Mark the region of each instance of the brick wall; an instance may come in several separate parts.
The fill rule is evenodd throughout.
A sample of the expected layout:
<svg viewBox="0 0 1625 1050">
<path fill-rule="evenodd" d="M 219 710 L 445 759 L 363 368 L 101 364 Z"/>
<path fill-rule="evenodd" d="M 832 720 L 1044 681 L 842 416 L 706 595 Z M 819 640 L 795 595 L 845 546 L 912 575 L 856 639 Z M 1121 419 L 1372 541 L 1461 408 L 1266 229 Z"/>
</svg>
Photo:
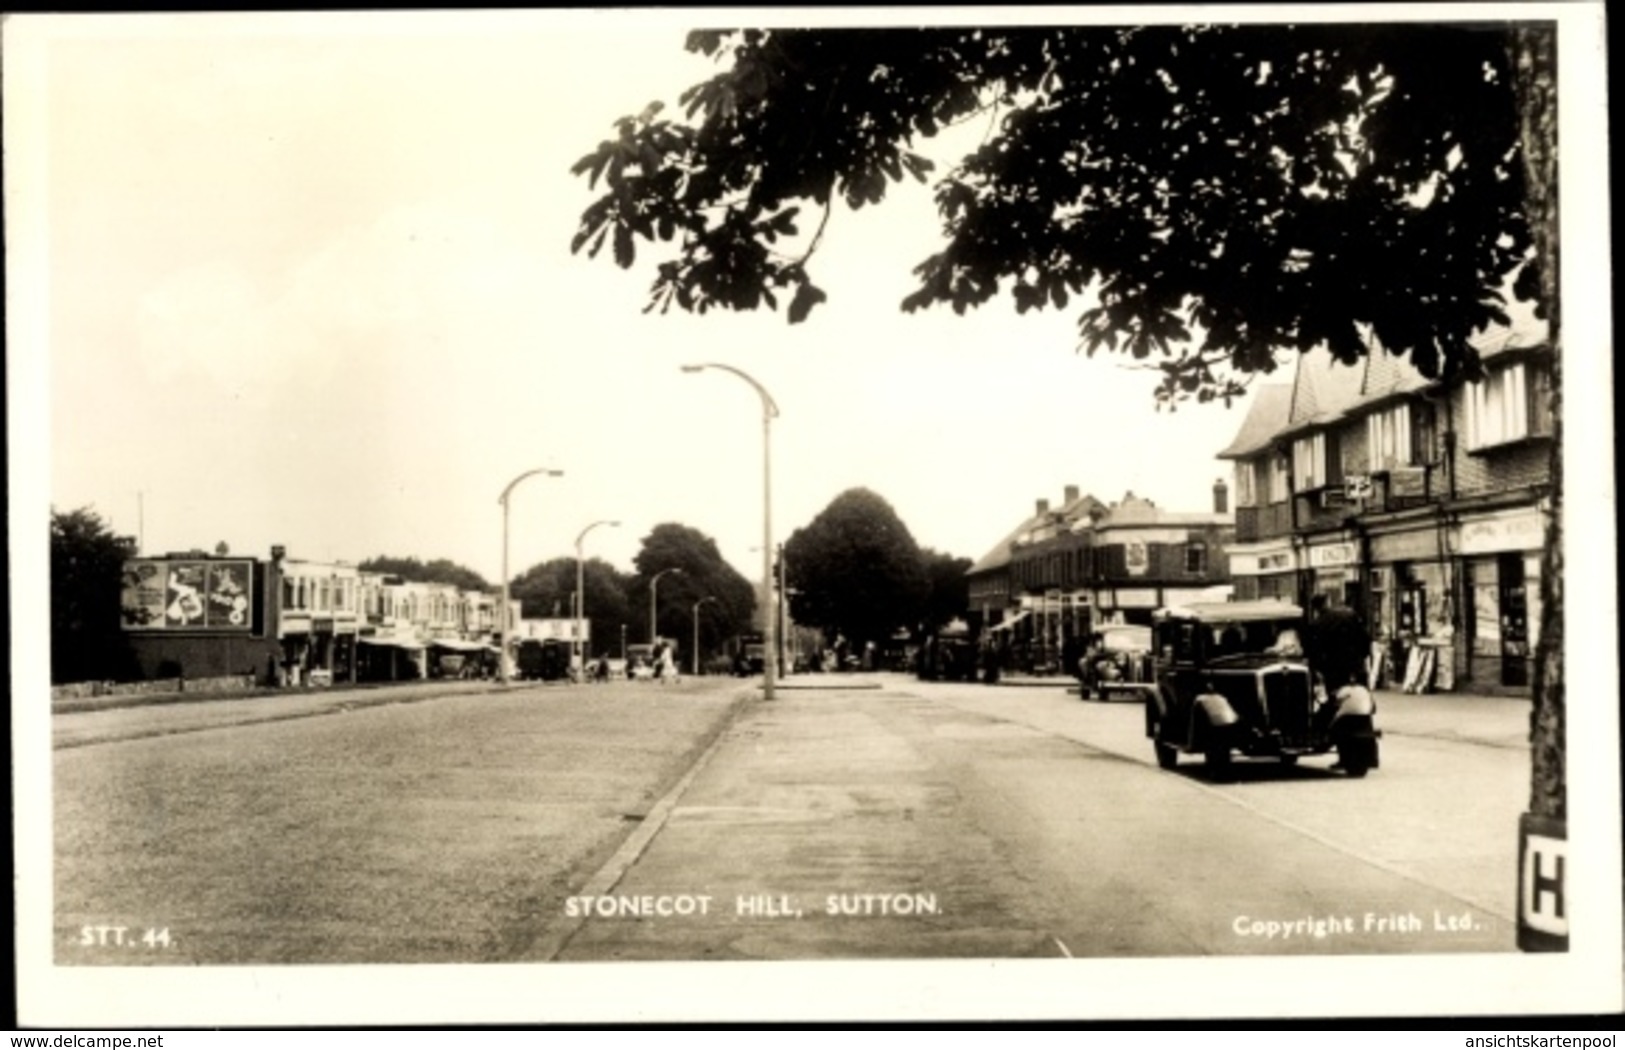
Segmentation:
<svg viewBox="0 0 1625 1050">
<path fill-rule="evenodd" d="M 203 635 L 138 634 L 131 632 L 130 643 L 144 679 L 179 676 L 191 679 L 251 674 L 258 683 L 270 684 L 269 661 L 280 658 L 281 648 L 276 639 L 245 636 Z"/>
</svg>

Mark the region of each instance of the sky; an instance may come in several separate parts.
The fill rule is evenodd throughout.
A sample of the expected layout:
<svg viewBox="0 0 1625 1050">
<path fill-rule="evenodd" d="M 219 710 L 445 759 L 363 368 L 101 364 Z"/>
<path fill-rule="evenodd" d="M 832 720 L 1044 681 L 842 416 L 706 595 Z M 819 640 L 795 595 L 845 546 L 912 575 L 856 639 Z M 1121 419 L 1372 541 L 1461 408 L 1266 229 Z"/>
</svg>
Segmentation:
<svg viewBox="0 0 1625 1050">
<path fill-rule="evenodd" d="M 516 486 L 509 506 L 509 569 L 572 553 L 576 535 L 599 519 L 583 550 L 625 570 L 653 525 L 675 521 L 701 530 L 746 576 L 759 576 L 763 530 L 761 404 L 747 384 L 722 372 L 681 374 L 681 363 L 715 361 L 746 370 L 770 391 L 782 414 L 772 425 L 773 541 L 808 523 L 843 490 L 863 485 L 887 499 L 921 545 L 974 560 L 1068 484 L 1110 502 L 1130 491 L 1173 509 L 1203 510 L 1228 466 L 1213 459 L 1239 428 L 1247 402 L 1155 412 L 1154 373 L 1076 351 L 1075 311 L 1018 317 L 1007 299 L 962 318 L 943 308 L 903 315 L 913 267 L 941 242 L 929 189 L 896 185 L 881 209 L 835 209 L 810 272 L 830 299 L 797 327 L 781 313 L 643 315 L 655 257 L 645 250 L 632 270 L 569 253 L 570 237 L 593 192 L 568 170 L 624 117 L 711 74 L 711 60 L 685 52 L 679 21 L 577 14 L 296 17 L 249 22 L 201 17 L 96 20 L 51 46 L 45 83 L 49 502 L 60 511 L 89 506 L 151 553 L 228 545 L 234 553 L 358 561 L 374 555 L 452 559 L 497 582 L 502 566 L 500 493 L 513 477 L 538 466 L 565 471 Z M 985 122 L 938 146 L 941 157 L 986 133 Z"/>
</svg>

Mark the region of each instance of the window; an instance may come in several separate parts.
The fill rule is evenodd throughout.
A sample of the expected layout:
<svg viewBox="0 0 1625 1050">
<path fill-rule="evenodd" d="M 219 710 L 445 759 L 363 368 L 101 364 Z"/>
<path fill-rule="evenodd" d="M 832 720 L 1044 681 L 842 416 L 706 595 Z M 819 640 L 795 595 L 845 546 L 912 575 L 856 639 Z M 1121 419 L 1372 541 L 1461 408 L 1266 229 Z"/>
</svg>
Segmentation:
<svg viewBox="0 0 1625 1050">
<path fill-rule="evenodd" d="M 1531 436 L 1551 434 L 1552 426 L 1548 377 L 1545 370 L 1520 363 L 1492 372 L 1484 379 L 1465 388 L 1465 436 L 1468 449 L 1479 449 L 1521 440 Z"/>
<path fill-rule="evenodd" d="M 1300 491 L 1322 487 L 1327 482 L 1325 433 L 1323 432 L 1294 441 L 1292 448 L 1293 454 L 1293 479 L 1295 488 Z"/>
<path fill-rule="evenodd" d="M 1261 464 L 1246 460 L 1241 460 L 1236 462 L 1235 473 L 1236 495 L 1236 503 L 1237 507 L 1256 506 L 1255 472 Z"/>
<path fill-rule="evenodd" d="M 1190 574 L 1203 574 L 1206 570 L 1206 548 L 1204 543 L 1198 542 L 1192 542 L 1187 545 L 1185 551 L 1185 571 Z"/>
<path fill-rule="evenodd" d="M 1289 493 L 1288 477 L 1288 456 L 1283 452 L 1272 455 L 1269 465 L 1269 503 L 1283 503 L 1287 501 Z"/>
<path fill-rule="evenodd" d="M 1414 434 L 1409 404 L 1400 404 L 1392 408 L 1374 413 L 1367 418 L 1367 431 L 1369 463 L 1371 471 L 1381 471 L 1410 465 L 1415 462 L 1412 442 Z"/>
</svg>

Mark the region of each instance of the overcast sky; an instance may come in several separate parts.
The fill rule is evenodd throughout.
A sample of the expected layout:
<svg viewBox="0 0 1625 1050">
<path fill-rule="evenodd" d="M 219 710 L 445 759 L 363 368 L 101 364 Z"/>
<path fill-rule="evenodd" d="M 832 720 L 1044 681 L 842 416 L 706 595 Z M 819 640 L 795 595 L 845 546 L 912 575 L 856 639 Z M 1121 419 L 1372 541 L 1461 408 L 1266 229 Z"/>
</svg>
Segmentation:
<svg viewBox="0 0 1625 1050">
<path fill-rule="evenodd" d="M 292 556 L 353 561 L 380 554 L 452 559 L 499 579 L 502 487 L 532 466 L 558 466 L 564 478 L 527 480 L 512 498 L 511 568 L 570 553 L 578 531 L 599 518 L 623 522 L 590 535 L 586 550 L 625 568 L 653 525 L 676 520 L 716 537 L 725 556 L 750 576 L 760 572 L 760 404 L 748 385 L 722 373 L 680 374 L 681 362 L 723 361 L 753 374 L 783 411 L 773 430 L 775 540 L 806 523 L 844 489 L 864 485 L 887 498 L 921 544 L 974 559 L 1068 483 L 1111 502 L 1130 489 L 1173 509 L 1204 509 L 1224 466 L 1211 457 L 1234 436 L 1246 404 L 1154 412 L 1154 374 L 1075 352 L 1075 313 L 1022 318 L 1003 300 L 972 316 L 902 314 L 898 305 L 939 236 L 929 190 L 909 184 L 877 211 L 836 209 L 811 272 L 831 298 L 799 327 L 779 313 L 643 316 L 652 257 L 628 272 L 567 250 L 590 188 L 568 170 L 625 116 L 710 74 L 710 61 L 683 51 L 684 29 L 670 19 L 575 15 L 305 17 L 254 23 L 198 18 L 97 21 L 50 49 L 47 118 L 51 503 L 60 510 L 89 505 L 152 552 L 216 546 L 258 555 L 281 542 Z"/>
</svg>

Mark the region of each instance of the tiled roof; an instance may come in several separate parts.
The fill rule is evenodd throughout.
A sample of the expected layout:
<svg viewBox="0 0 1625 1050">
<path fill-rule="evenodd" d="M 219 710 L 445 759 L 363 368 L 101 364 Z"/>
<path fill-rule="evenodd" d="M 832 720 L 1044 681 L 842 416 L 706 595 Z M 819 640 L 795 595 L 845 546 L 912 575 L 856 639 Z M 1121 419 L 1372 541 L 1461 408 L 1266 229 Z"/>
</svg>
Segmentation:
<svg viewBox="0 0 1625 1050">
<path fill-rule="evenodd" d="M 1253 401 L 1238 433 L 1229 446 L 1219 453 L 1216 458 L 1231 459 L 1247 456 L 1267 448 L 1276 433 L 1286 425 L 1291 404 L 1292 384 L 1277 383 L 1262 386 L 1256 391 Z"/>
<path fill-rule="evenodd" d="M 1335 362 L 1323 347 L 1304 354 L 1299 358 L 1291 416 L 1279 436 L 1336 422 L 1376 403 L 1431 387 L 1436 382 L 1422 375 L 1409 361 L 1368 338 L 1367 352 L 1359 366 L 1348 366 Z M 1548 344 L 1549 326 L 1534 317 L 1532 305 L 1509 300 L 1505 310 L 1512 325 L 1491 324 L 1468 338 L 1470 343 L 1486 361 L 1508 351 L 1535 348 Z"/>
<path fill-rule="evenodd" d="M 1010 562 L 1013 549 L 1022 536 L 1051 523 L 1069 523 L 1083 517 L 1094 517 L 1106 512 L 1105 504 L 1092 495 L 1083 494 L 1078 499 L 1065 503 L 1042 514 L 1036 514 L 1027 518 L 990 550 L 967 571 L 967 575 L 980 573 L 1002 567 Z"/>
<path fill-rule="evenodd" d="M 1360 365 L 1349 365 L 1336 360 L 1324 346 L 1302 353 L 1298 362 L 1287 426 L 1294 429 L 1332 422 L 1342 416 L 1360 400 L 1365 369 Z"/>
</svg>

